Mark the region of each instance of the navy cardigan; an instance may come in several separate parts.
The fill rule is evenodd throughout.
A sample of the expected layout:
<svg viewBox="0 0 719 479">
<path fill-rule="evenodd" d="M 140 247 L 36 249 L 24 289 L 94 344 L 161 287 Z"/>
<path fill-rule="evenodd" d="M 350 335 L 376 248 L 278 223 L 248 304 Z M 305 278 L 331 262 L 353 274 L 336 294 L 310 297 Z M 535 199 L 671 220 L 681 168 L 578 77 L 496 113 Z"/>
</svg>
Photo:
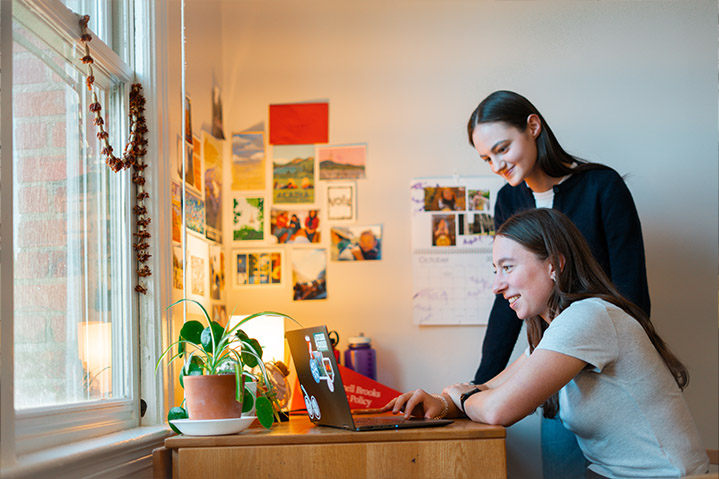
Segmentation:
<svg viewBox="0 0 719 479">
<path fill-rule="evenodd" d="M 584 235 L 593 254 L 622 295 L 637 305 L 649 315 L 650 306 L 642 232 L 636 208 L 630 192 L 620 175 L 610 167 L 599 167 L 574 174 L 562 183 L 553 187 L 554 193 L 553 207 L 567 215 Z M 473 380 L 479 385 L 491 379 L 506 367 L 519 334 L 522 323 L 501 295 L 497 295 L 490 315 L 482 349 L 482 360 Z M 494 222 L 497 229 L 513 214 L 521 210 L 535 207 L 535 201 L 531 189 L 523 182 L 515 188 L 508 184 L 500 189 L 495 206 Z"/>
</svg>

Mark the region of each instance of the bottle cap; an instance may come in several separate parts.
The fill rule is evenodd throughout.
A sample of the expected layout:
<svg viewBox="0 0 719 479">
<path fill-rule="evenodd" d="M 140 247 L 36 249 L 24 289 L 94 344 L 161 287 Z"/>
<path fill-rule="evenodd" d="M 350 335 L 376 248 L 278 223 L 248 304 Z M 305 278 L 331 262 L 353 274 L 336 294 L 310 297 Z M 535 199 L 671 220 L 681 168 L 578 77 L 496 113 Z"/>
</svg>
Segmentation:
<svg viewBox="0 0 719 479">
<path fill-rule="evenodd" d="M 359 333 L 359 336 L 351 337 L 348 338 L 349 345 L 350 344 L 367 344 L 371 343 L 371 339 L 370 337 L 366 337 L 363 333 Z"/>
</svg>

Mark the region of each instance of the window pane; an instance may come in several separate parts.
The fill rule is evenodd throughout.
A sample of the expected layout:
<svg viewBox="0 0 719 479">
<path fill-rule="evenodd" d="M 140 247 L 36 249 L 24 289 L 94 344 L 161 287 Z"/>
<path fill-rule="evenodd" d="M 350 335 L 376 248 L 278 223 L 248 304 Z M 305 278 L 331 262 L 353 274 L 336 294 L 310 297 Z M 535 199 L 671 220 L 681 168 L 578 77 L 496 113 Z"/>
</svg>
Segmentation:
<svg viewBox="0 0 719 479">
<path fill-rule="evenodd" d="M 82 401 L 129 397 L 127 332 L 129 287 L 128 279 L 129 213 L 127 175 L 110 173 L 99 153 L 101 149 L 88 107 L 91 99 L 84 82 L 84 76 L 73 63 L 74 50 L 57 37 L 41 39 L 20 23 L 13 21 L 13 38 L 14 210 L 13 215 L 14 245 L 15 405 L 17 410 Z M 108 130 L 119 137 L 118 119 L 126 117 L 118 111 L 121 89 L 98 80 L 98 92 Z M 115 106 L 113 118 L 105 115 Z"/>
<path fill-rule="evenodd" d="M 79 15 L 90 15 L 90 21 L 88 25 L 89 29 L 97 35 L 103 42 L 112 47 L 112 41 L 111 32 L 108 31 L 108 26 L 111 22 L 111 17 L 110 2 L 107 0 L 60 0 L 65 6 L 74 12 Z"/>
</svg>

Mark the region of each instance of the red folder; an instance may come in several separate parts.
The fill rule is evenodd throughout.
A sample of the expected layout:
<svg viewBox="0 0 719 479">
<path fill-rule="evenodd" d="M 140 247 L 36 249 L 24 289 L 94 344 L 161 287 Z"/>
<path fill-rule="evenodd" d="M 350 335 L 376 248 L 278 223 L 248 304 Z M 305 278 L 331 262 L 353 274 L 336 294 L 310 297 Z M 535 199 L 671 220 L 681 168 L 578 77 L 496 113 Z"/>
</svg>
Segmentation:
<svg viewBox="0 0 719 479">
<path fill-rule="evenodd" d="M 401 394 L 399 391 L 393 389 L 341 365 L 338 365 L 339 370 L 351 410 L 380 408 L 385 405 L 391 400 Z M 298 380 L 296 380 L 291 399 L 290 406 L 290 411 L 303 410 L 306 408 Z"/>
</svg>

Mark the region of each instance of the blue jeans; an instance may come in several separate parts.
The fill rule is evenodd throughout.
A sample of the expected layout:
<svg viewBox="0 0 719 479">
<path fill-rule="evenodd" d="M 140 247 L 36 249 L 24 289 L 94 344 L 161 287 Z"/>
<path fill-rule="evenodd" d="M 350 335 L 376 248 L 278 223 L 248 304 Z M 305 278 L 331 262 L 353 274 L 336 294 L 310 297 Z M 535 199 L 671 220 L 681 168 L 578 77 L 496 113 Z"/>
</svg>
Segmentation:
<svg viewBox="0 0 719 479">
<path fill-rule="evenodd" d="M 584 479 L 588 462 L 579 447 L 574 433 L 566 429 L 559 418 L 549 419 L 541 417 L 541 442 L 543 479 Z"/>
</svg>

